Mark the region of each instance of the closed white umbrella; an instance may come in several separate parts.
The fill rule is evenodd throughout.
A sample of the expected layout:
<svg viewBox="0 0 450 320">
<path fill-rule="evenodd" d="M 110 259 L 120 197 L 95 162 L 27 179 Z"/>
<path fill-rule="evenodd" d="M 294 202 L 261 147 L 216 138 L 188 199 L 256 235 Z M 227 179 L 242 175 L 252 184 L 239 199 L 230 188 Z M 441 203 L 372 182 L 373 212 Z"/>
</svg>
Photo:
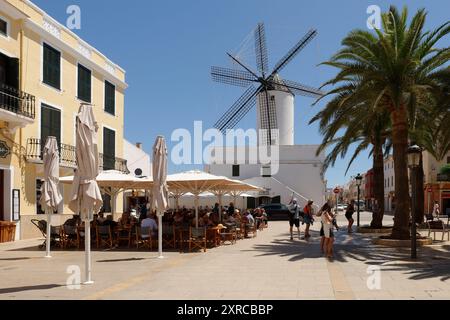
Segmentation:
<svg viewBox="0 0 450 320">
<path fill-rule="evenodd" d="M 59 188 L 59 161 L 58 146 L 56 138 L 52 136 L 47 137 L 47 138 L 43 152 L 44 180 L 41 189 L 41 195 L 40 202 L 45 211 L 47 216 L 46 249 L 46 257 L 50 259 L 51 225 L 51 214 L 58 209 L 62 199 Z"/>
<path fill-rule="evenodd" d="M 73 181 L 71 197 L 69 204 L 69 208 L 76 213 L 79 213 L 81 218 L 85 223 L 85 284 L 92 284 L 91 275 L 90 228 L 90 222 L 92 221 L 94 212 L 98 212 L 103 204 L 101 193 L 96 181 L 99 172 L 99 168 L 97 140 L 97 124 L 94 117 L 92 106 L 87 104 L 82 104 L 76 118 L 76 153 L 77 169 Z"/>
<path fill-rule="evenodd" d="M 167 149 L 164 137 L 158 136 L 154 144 L 153 149 L 152 169 L 153 177 L 153 192 L 152 203 L 157 210 L 158 222 L 159 225 L 158 230 L 158 240 L 159 258 L 163 258 L 162 251 L 162 217 L 167 209 L 168 207 L 168 198 L 167 175 Z"/>
</svg>

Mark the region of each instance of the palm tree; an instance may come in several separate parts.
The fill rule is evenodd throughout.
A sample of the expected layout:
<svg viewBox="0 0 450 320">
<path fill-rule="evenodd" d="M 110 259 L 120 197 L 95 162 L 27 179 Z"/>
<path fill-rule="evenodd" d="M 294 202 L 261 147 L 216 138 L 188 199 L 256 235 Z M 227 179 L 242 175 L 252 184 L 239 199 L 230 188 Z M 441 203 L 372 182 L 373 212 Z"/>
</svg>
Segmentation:
<svg viewBox="0 0 450 320">
<path fill-rule="evenodd" d="M 342 42 L 343 48 L 328 61 L 323 63 L 340 69 L 335 78 L 325 83 L 334 85 L 338 84 L 342 86 L 351 85 L 357 80 L 360 84 L 353 97 L 354 100 L 366 101 L 368 95 L 375 94 L 373 109 L 378 110 L 380 114 L 385 112 L 389 114 L 392 128 L 391 135 L 394 161 L 396 205 L 392 238 L 399 239 L 406 239 L 410 238 L 409 225 L 409 195 L 406 152 L 408 145 L 408 136 L 409 130 L 408 123 L 410 115 L 408 106 L 419 101 L 441 85 L 439 80 L 444 75 L 448 75 L 450 69 L 445 67 L 450 57 L 450 48 L 439 49 L 435 48 L 436 43 L 450 32 L 450 22 L 445 23 L 433 31 L 423 32 L 426 16 L 426 12 L 422 9 L 417 12 L 408 25 L 407 19 L 408 13 L 405 7 L 400 14 L 395 7 L 391 7 L 388 12 L 382 15 L 382 30 L 377 30 L 373 33 L 362 30 L 356 30 L 349 33 Z"/>
<path fill-rule="evenodd" d="M 370 97 L 363 103 L 360 102 L 356 103 L 352 98 L 358 85 L 354 84 L 353 86 L 343 86 L 332 91 L 337 96 L 329 102 L 323 110 L 318 113 L 311 119 L 310 124 L 316 121 L 320 121 L 319 125 L 320 131 L 323 135 L 323 140 L 316 153 L 319 154 L 329 146 L 333 146 L 326 158 L 324 164 L 325 169 L 334 165 L 338 157 L 345 157 L 351 145 L 357 145 L 347 167 L 346 174 L 354 161 L 361 152 L 371 147 L 370 154 L 373 160 L 374 180 L 374 190 L 375 198 L 379 204 L 379 212 L 374 212 L 371 224 L 371 228 L 381 228 L 384 214 L 384 168 L 383 146 L 389 134 L 390 119 L 388 113 L 378 114 L 372 110 L 373 102 L 369 99 L 374 97 Z M 339 135 L 342 129 L 344 130 L 343 134 Z"/>
</svg>

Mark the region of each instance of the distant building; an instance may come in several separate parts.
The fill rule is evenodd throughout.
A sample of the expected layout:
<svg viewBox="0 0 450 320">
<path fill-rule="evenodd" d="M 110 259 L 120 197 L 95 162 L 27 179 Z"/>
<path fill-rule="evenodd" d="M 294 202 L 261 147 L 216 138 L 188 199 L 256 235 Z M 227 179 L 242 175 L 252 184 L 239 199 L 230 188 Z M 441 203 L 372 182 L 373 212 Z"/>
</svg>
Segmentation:
<svg viewBox="0 0 450 320">
<path fill-rule="evenodd" d="M 384 165 L 384 204 L 385 212 L 390 212 L 394 211 L 395 207 L 395 179 L 394 162 L 393 157 L 394 156 L 390 155 L 384 159 Z"/>
<path fill-rule="evenodd" d="M 450 153 L 449 151 L 442 161 L 438 161 L 428 152 L 423 152 L 424 183 L 425 201 L 425 212 L 431 212 L 435 201 L 439 203 L 441 209 L 441 213 L 450 215 L 450 175 L 440 174 L 441 168 L 446 164 L 450 164 Z"/>
<path fill-rule="evenodd" d="M 124 157 L 127 161 L 127 165 L 129 170 L 132 175 L 139 177 L 151 177 L 152 173 L 151 156 L 143 150 L 142 143 L 138 143 L 134 144 L 124 140 Z M 129 190 L 123 193 L 124 198 L 123 203 L 124 207 L 124 211 L 128 211 L 132 206 L 141 205 L 145 204 L 147 200 L 147 195 L 145 192 L 136 190 Z"/>
<path fill-rule="evenodd" d="M 365 203 L 367 210 L 372 210 L 372 206 L 374 198 L 374 173 L 373 169 L 371 169 L 366 172 L 365 176 L 364 195 Z"/>
</svg>

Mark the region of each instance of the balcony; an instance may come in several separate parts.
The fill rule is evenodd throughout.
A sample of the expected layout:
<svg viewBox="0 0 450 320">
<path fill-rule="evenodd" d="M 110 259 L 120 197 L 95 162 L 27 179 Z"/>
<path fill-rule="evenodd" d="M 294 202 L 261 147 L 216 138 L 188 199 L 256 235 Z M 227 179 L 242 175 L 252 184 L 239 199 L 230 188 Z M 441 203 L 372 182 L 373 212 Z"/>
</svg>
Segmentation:
<svg viewBox="0 0 450 320">
<path fill-rule="evenodd" d="M 14 131 L 18 127 L 23 127 L 34 122 L 35 115 L 35 98 L 33 95 L 26 93 L 4 84 L 0 84 L 0 118 L 9 123 L 10 130 Z"/>
<path fill-rule="evenodd" d="M 26 153 L 26 157 L 28 162 L 37 163 L 43 163 L 43 149 L 44 145 L 41 143 L 41 139 L 33 138 L 29 138 L 27 141 Z M 127 160 L 115 157 L 107 157 L 100 153 L 99 156 L 99 170 L 115 170 L 120 171 L 125 173 L 129 173 L 127 166 Z M 60 155 L 60 163 L 61 167 L 71 168 L 75 169 L 77 167 L 76 160 L 76 147 L 71 145 L 60 143 L 59 147 Z"/>
<path fill-rule="evenodd" d="M 437 181 L 440 182 L 450 182 L 450 174 L 437 174 Z"/>
</svg>

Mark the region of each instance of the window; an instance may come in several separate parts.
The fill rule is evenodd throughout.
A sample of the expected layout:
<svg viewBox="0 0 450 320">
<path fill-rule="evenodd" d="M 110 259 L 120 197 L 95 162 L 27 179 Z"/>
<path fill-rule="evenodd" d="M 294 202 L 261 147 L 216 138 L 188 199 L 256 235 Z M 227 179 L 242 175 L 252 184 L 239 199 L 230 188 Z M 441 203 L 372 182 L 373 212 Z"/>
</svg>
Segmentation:
<svg viewBox="0 0 450 320">
<path fill-rule="evenodd" d="M 91 71 L 83 66 L 79 64 L 78 65 L 78 90 L 77 97 L 81 100 L 90 103 L 91 101 Z"/>
<path fill-rule="evenodd" d="M 58 144 L 60 143 L 61 133 L 61 112 L 60 110 L 45 104 L 41 104 L 41 148 L 43 148 L 46 142 L 48 136 L 53 136 L 57 138 Z"/>
<path fill-rule="evenodd" d="M 0 18 L 0 34 L 4 36 L 8 36 L 8 23 L 4 20 Z"/>
<path fill-rule="evenodd" d="M 235 177 L 239 177 L 240 175 L 240 166 L 238 165 L 233 165 L 232 168 L 232 176 Z"/>
<path fill-rule="evenodd" d="M 394 185 L 394 181 L 393 178 L 395 177 L 391 176 L 391 187 L 395 186 Z"/>
<path fill-rule="evenodd" d="M 107 128 L 103 128 L 103 170 L 111 170 L 115 169 L 115 131 L 112 130 Z"/>
<path fill-rule="evenodd" d="M 115 115 L 115 86 L 109 82 L 105 80 L 105 102 L 104 100 L 105 108 L 104 106 L 105 111 L 112 115 Z"/>
<path fill-rule="evenodd" d="M 61 68 L 61 55 L 59 51 L 44 43 L 43 54 L 43 81 L 44 83 L 53 87 L 59 90 L 61 89 L 61 74 L 60 76 Z"/>
<path fill-rule="evenodd" d="M 41 189 L 43 182 L 43 180 L 41 179 L 36 179 L 36 214 L 45 214 L 45 213 L 42 209 L 40 201 L 41 195 Z"/>
</svg>

